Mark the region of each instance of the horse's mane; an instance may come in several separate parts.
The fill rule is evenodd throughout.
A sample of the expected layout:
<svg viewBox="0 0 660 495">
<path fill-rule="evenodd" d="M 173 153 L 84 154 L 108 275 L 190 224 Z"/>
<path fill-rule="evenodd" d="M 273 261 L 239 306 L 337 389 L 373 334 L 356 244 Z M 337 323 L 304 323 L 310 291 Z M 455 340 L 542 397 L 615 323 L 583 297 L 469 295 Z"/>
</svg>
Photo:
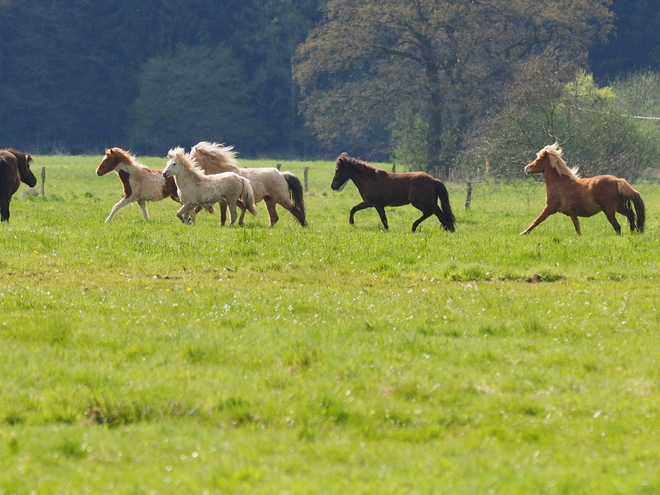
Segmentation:
<svg viewBox="0 0 660 495">
<path fill-rule="evenodd" d="M 119 161 L 131 165 L 135 166 L 139 168 L 149 168 L 137 161 L 135 157 L 128 151 L 126 151 L 118 147 L 114 147 L 106 151 L 106 155 L 116 155 L 119 157 Z"/>
<path fill-rule="evenodd" d="M 545 152 L 551 166 L 551 167 L 555 169 L 559 175 L 563 175 L 568 177 L 573 180 L 579 179 L 578 173 L 579 167 L 569 168 L 561 156 L 563 152 L 557 141 L 554 144 L 546 146 L 537 154 L 537 159 L 541 158 Z"/>
<path fill-rule="evenodd" d="M 168 153 L 168 158 L 177 160 L 182 166 L 192 174 L 196 176 L 201 176 L 205 175 L 203 170 L 196 161 L 186 154 L 184 148 L 180 147 L 172 148 Z"/>
<path fill-rule="evenodd" d="M 239 165 L 236 157 L 239 153 L 234 150 L 234 146 L 225 146 L 224 144 L 212 143 L 203 141 L 200 142 L 191 149 L 190 157 L 195 160 L 198 160 L 198 155 L 199 155 L 213 162 L 218 163 L 235 172 L 239 171 Z"/>
<path fill-rule="evenodd" d="M 345 151 L 337 158 L 337 163 L 343 161 L 352 168 L 360 172 L 367 171 L 380 171 L 376 168 L 366 162 L 360 160 L 349 156 Z"/>
</svg>

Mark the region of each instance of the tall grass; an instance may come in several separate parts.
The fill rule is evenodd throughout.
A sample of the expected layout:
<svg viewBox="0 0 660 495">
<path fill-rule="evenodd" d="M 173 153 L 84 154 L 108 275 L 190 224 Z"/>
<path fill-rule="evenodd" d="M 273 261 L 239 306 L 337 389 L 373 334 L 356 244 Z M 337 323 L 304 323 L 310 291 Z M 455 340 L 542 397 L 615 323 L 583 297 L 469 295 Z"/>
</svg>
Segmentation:
<svg viewBox="0 0 660 495">
<path fill-rule="evenodd" d="M 117 179 L 93 174 L 100 157 L 38 157 L 34 165 L 47 167 L 46 196 L 14 198 L 11 223 L 0 228 L 0 493 L 653 493 L 660 490 L 659 463 L 654 446 L 658 440 L 658 224 L 654 213 L 660 197 L 657 185 L 638 184 L 649 211 L 647 232 L 616 237 L 603 214 L 583 221 L 583 237 L 576 237 L 568 217 L 553 216 L 528 236 L 518 236 L 544 206 L 544 186 L 532 180 L 508 183 L 488 182 L 474 186 L 471 210 L 462 209 L 465 186 L 451 183 L 449 190 L 459 223 L 456 234 L 445 233 L 434 219 L 427 219 L 414 235 L 409 230 L 418 213 L 411 207 L 389 209 L 390 231 L 384 231 L 375 210 L 358 212 L 355 227 L 348 225 L 348 211 L 359 199 L 352 184 L 339 194 L 329 190 L 333 164 L 285 162 L 282 167 L 300 175 L 309 166 L 308 227 L 303 229 L 283 210 L 276 228 L 268 228 L 265 207 L 243 227 L 220 227 L 218 216 L 199 213 L 197 226 L 182 225 L 175 217 L 176 205 L 169 200 L 149 205 L 152 221 L 144 222 L 137 206 L 122 209 L 111 223 L 102 223 L 122 191 Z M 144 158 L 146 165 L 162 167 L 165 159 Z M 274 161 L 259 161 L 249 166 L 273 166 Z"/>
</svg>

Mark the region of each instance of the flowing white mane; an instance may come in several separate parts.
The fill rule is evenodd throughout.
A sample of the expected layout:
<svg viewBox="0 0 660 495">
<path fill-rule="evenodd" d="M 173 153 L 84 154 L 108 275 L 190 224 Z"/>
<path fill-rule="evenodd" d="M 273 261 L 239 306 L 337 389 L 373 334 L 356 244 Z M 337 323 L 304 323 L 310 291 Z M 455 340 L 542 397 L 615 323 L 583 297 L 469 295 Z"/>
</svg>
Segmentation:
<svg viewBox="0 0 660 495">
<path fill-rule="evenodd" d="M 569 168 L 561 156 L 563 152 L 559 145 L 556 141 L 554 144 L 546 146 L 538 152 L 537 159 L 540 159 L 544 153 L 547 155 L 550 165 L 557 171 L 559 175 L 563 175 L 575 180 L 579 178 L 578 171 L 580 167 Z"/>
<path fill-rule="evenodd" d="M 240 168 L 236 157 L 239 153 L 234 150 L 234 146 L 225 146 L 224 144 L 212 143 L 203 141 L 200 142 L 191 149 L 190 157 L 197 162 L 203 162 L 207 160 L 218 165 L 222 166 L 224 171 L 232 171 L 236 173 Z"/>
<path fill-rule="evenodd" d="M 201 176 L 205 175 L 203 169 L 199 166 L 195 160 L 191 159 L 189 155 L 186 154 L 184 148 L 180 147 L 177 147 L 170 150 L 167 155 L 170 160 L 174 160 L 182 166 L 188 171 L 195 176 Z"/>
</svg>

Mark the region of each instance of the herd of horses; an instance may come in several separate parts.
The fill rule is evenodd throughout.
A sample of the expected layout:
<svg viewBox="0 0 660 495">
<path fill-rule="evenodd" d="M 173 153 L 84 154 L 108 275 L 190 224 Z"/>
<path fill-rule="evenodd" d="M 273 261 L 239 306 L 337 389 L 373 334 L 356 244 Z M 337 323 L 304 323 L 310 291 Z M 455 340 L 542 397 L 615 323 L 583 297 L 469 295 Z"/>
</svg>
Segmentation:
<svg viewBox="0 0 660 495">
<path fill-rule="evenodd" d="M 194 224 L 198 212 L 202 209 L 212 212 L 216 202 L 220 208 L 220 223 L 225 226 L 227 208 L 230 214 L 230 223 L 242 225 L 246 211 L 256 216 L 255 204 L 263 200 L 269 213 L 269 225 L 274 226 L 279 219 L 276 209 L 278 204 L 290 212 L 302 227 L 307 225 L 302 183 L 294 174 L 273 168 L 245 168 L 239 166 L 233 147 L 201 141 L 187 153 L 180 147 L 170 149 L 164 170 L 151 169 L 140 163 L 128 152 L 117 147 L 108 149 L 96 170 L 97 175 L 102 176 L 114 170 L 123 185 L 124 197 L 114 205 L 105 221 L 109 222 L 121 208 L 137 201 L 145 220 L 150 220 L 146 203 L 170 198 L 182 204 L 176 214 L 182 222 Z M 578 178 L 577 169 L 570 169 L 563 160 L 561 147 L 556 143 L 540 149 L 535 159 L 524 168 L 526 174 L 542 174 L 546 188 L 546 204 L 542 212 L 522 234 L 527 234 L 553 213 L 563 213 L 571 218 L 577 235 L 582 235 L 578 217 L 590 217 L 602 211 L 618 235 L 622 232 L 616 217 L 616 213 L 626 216 L 631 231 L 644 232 L 645 206 L 639 193 L 624 179 L 609 175 L 600 175 L 589 178 Z M 357 188 L 362 200 L 350 210 L 349 223 L 353 225 L 355 212 L 368 208 L 375 208 L 385 229 L 389 228 L 385 208 L 410 204 L 422 212 L 422 216 L 412 223 L 412 232 L 427 218 L 436 215 L 444 231 L 455 232 L 456 220 L 451 208 L 447 189 L 443 182 L 424 172 L 390 173 L 343 153 L 337 159 L 331 189 L 340 191 L 350 179 Z M 37 181 L 30 170 L 31 156 L 14 150 L 0 150 L 0 215 L 3 222 L 10 220 L 9 206 L 12 195 L 17 191 L 21 181 L 33 188 Z"/>
</svg>

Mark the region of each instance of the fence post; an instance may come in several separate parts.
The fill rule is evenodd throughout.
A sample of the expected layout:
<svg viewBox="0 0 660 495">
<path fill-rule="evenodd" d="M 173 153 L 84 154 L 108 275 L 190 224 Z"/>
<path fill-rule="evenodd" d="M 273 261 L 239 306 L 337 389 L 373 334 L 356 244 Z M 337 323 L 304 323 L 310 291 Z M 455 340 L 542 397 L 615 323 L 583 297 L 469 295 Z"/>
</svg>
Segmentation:
<svg viewBox="0 0 660 495">
<path fill-rule="evenodd" d="M 42 167 L 41 172 L 41 195 L 44 196 L 45 192 L 45 186 L 46 168 L 44 167 Z"/>
<path fill-rule="evenodd" d="M 278 171 L 281 169 L 281 164 L 279 163 L 275 165 L 277 166 L 276 167 Z"/>
<path fill-rule="evenodd" d="M 304 192 L 308 192 L 308 177 L 309 167 L 304 167 Z"/>
<path fill-rule="evenodd" d="M 471 204 L 472 187 L 472 183 L 471 182 L 467 182 L 467 193 L 465 205 L 465 209 L 469 209 Z"/>
</svg>

